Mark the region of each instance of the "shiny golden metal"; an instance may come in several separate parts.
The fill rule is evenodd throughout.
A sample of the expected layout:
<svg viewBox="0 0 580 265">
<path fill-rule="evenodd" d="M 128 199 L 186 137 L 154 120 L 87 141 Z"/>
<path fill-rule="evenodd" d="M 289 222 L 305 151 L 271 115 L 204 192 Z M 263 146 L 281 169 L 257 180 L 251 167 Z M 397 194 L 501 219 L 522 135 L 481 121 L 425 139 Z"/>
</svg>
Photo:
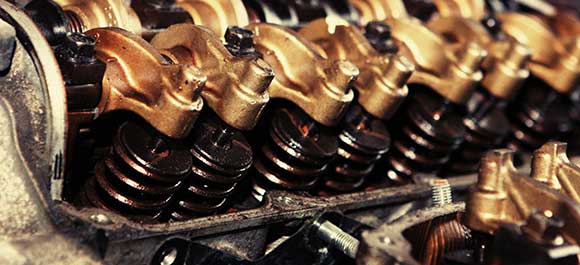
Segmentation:
<svg viewBox="0 0 580 265">
<path fill-rule="evenodd" d="M 514 96 L 524 80 L 530 75 L 527 66 L 531 53 L 527 47 L 513 40 L 503 41 L 496 41 L 478 21 L 473 19 L 456 16 L 447 17 L 442 14 L 429 21 L 428 26 L 431 29 L 447 38 L 446 46 L 453 50 L 457 50 L 461 49 L 470 42 L 476 42 L 487 51 L 488 55 L 483 64 L 485 75 L 482 81 L 483 87 L 488 90 L 491 94 L 499 98 L 508 99 Z"/>
<path fill-rule="evenodd" d="M 197 68 L 191 65 L 167 63 L 160 53 L 144 40 L 137 36 L 119 28 L 101 28 L 88 31 L 87 34 L 96 40 L 95 50 L 97 58 L 107 64 L 102 86 L 103 90 L 101 100 L 98 106 L 100 112 L 108 112 L 116 110 L 127 110 L 137 113 L 158 130 L 169 137 L 180 138 L 187 136 L 195 121 L 203 104 L 200 94 L 207 77 Z"/>
<path fill-rule="evenodd" d="M 127 3 L 126 1 L 120 0 L 94 0 L 90 1 L 80 0 L 54 0 L 66 11 L 71 23 L 72 31 L 83 32 L 91 29 L 103 27 L 118 27 L 140 34 L 141 30 L 141 24 L 137 15 Z"/>
<path fill-rule="evenodd" d="M 376 20 L 383 20 L 389 18 L 396 19 L 409 17 L 408 13 L 403 2 L 398 0 L 350 0 L 351 5 L 358 11 L 359 15 L 360 23 L 364 25 L 371 21 Z"/>
<path fill-rule="evenodd" d="M 558 181 L 563 180 L 562 176 L 570 177 L 578 175 L 578 169 L 569 165 L 562 156 L 563 147 L 559 144 L 550 143 L 535 153 L 532 178 L 517 172 L 513 164 L 513 151 L 503 149 L 491 151 L 484 156 L 481 163 L 478 182 L 470 191 L 466 206 L 466 212 L 464 216 L 465 224 L 472 229 L 493 234 L 501 224 L 507 223 L 516 224 L 522 224 L 534 212 L 545 212 L 560 218 L 566 223 L 563 229 L 564 237 L 576 243 L 580 243 L 580 204 L 567 195 L 552 188 L 545 183 L 555 183 L 552 176 L 558 176 Z M 570 175 L 571 171 L 576 172 Z"/>
<path fill-rule="evenodd" d="M 449 52 L 444 39 L 439 35 L 430 30 L 419 21 L 411 18 L 404 18 L 400 19 L 388 19 L 384 21 L 391 27 L 392 37 L 399 45 L 401 54 L 413 60 L 417 69 L 412 75 L 409 83 L 416 83 L 425 85 L 431 87 L 441 95 L 451 101 L 458 104 L 463 104 L 469 99 L 472 94 L 474 89 L 474 85 L 482 79 L 482 74 L 480 70 L 481 63 L 487 54 L 476 42 L 470 42 L 464 46 L 461 50 L 454 52 Z"/>
<path fill-rule="evenodd" d="M 531 72 L 536 76 L 544 81 L 560 93 L 569 93 L 575 88 L 580 76 L 580 35 L 569 36 L 565 39 L 560 39 L 552 33 L 548 25 L 538 18 L 530 15 L 515 13 L 505 13 L 498 16 L 501 23 L 502 31 L 508 36 L 529 47 L 532 52 L 532 56 L 529 66 Z"/>
<path fill-rule="evenodd" d="M 196 25 L 201 25 L 207 27 L 213 31 L 219 38 L 223 38 L 228 26 L 237 26 L 242 27 L 249 24 L 248 14 L 241 0 L 177 0 L 176 3 L 189 13 Z"/>
<path fill-rule="evenodd" d="M 482 19 L 486 15 L 485 4 L 484 0 L 434 0 L 433 2 L 435 5 L 440 16 L 445 17 L 456 17 L 469 18 L 478 21 Z"/>
<path fill-rule="evenodd" d="M 269 95 L 267 89 L 274 76 L 270 67 L 264 60 L 254 57 L 237 57 L 232 55 L 224 46 L 216 35 L 207 28 L 190 24 L 176 24 L 155 36 L 151 42 L 154 47 L 161 50 L 161 53 L 180 63 L 197 65 L 208 77 L 202 95 L 208 106 L 216 112 L 220 118 L 232 127 L 243 130 L 252 129 L 256 124 L 265 105 L 269 100 Z"/>
<path fill-rule="evenodd" d="M 470 42 L 462 47 L 461 51 L 447 51 L 448 43 L 439 35 L 428 28 L 420 21 L 410 16 L 401 0 L 355 0 L 351 3 L 360 11 L 363 22 L 371 20 L 382 20 L 390 26 L 393 38 L 400 48 L 400 54 L 409 58 L 414 62 L 416 69 L 408 83 L 417 83 L 431 87 L 441 95 L 454 103 L 463 104 L 469 99 L 473 92 L 475 84 L 481 80 L 483 75 L 479 69 L 481 63 L 487 54 L 476 42 Z"/>
<path fill-rule="evenodd" d="M 576 201 L 580 203 L 580 168 L 569 160 L 566 154 L 566 144 L 559 142 L 548 142 L 533 153 L 531 177 L 540 182 L 545 183 L 553 189 L 558 190 L 567 195 Z"/>
<path fill-rule="evenodd" d="M 360 69 L 359 77 L 355 81 L 354 86 L 358 93 L 358 103 L 371 114 L 380 119 L 389 119 L 404 99 L 408 93 L 406 83 L 414 69 L 414 65 L 405 57 L 396 55 L 381 55 L 371 45 L 359 29 L 345 21 L 339 19 L 327 18 L 313 21 L 303 26 L 299 32 L 299 34 L 322 48 L 327 58 L 351 61 Z"/>
<path fill-rule="evenodd" d="M 297 105 L 319 123 L 329 126 L 337 124 L 346 110 L 349 103 L 353 100 L 354 94 L 350 87 L 352 83 L 359 73 L 358 68 L 349 61 L 341 60 L 327 60 L 320 55 L 314 45 L 293 31 L 276 25 L 264 23 L 250 24 L 247 28 L 254 32 L 256 49 L 263 54 L 263 59 L 273 67 L 276 76 L 269 88 L 270 97 L 287 99 Z"/>
</svg>

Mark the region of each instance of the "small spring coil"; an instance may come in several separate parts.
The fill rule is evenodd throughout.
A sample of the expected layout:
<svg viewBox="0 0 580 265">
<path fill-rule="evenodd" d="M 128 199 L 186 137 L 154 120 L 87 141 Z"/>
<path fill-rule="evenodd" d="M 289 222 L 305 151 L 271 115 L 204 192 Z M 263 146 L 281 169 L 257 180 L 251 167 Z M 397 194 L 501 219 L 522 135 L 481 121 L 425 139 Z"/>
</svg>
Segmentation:
<svg viewBox="0 0 580 265">
<path fill-rule="evenodd" d="M 394 125 L 391 129 L 393 137 L 393 144 L 385 158 L 387 166 L 386 178 L 394 184 L 404 184 L 409 182 L 411 177 L 415 173 L 434 173 L 449 160 L 451 154 L 464 139 L 465 129 L 462 120 L 462 112 L 457 106 L 445 100 L 429 88 L 421 85 L 411 85 L 408 90 L 412 92 L 396 115 L 397 119 L 389 124 Z"/>
<path fill-rule="evenodd" d="M 186 180 L 184 185 L 176 195 L 174 200 L 168 211 L 172 220 L 185 220 L 200 216 L 208 215 L 218 212 L 228 206 L 230 197 L 253 163 L 253 154 L 249 143 L 241 132 L 227 125 L 214 114 L 207 113 L 198 119 L 187 142 L 194 160 L 191 169 L 191 173 Z"/>
<path fill-rule="evenodd" d="M 292 190 L 309 190 L 317 185 L 319 178 L 327 171 L 328 164 L 337 152 L 338 143 L 335 135 L 326 128 L 313 120 L 302 110 L 294 106 L 274 109 L 270 121 L 265 142 L 262 143 L 261 149 L 254 166 L 258 176 L 254 181 L 255 198 L 260 200 L 263 193 L 271 187 L 282 188 Z"/>
<path fill-rule="evenodd" d="M 337 158 L 330 165 L 329 173 L 325 175 L 324 182 L 325 189 L 335 192 L 345 192 L 354 190 L 362 186 L 366 177 L 370 175 L 374 168 L 377 161 L 388 151 L 390 144 L 390 136 L 384 123 L 380 120 L 375 118 L 368 113 L 358 104 L 353 104 L 345 115 L 340 128 L 342 129 L 338 137 L 339 143 Z"/>
<path fill-rule="evenodd" d="M 505 102 L 491 95 L 484 89 L 480 87 L 467 103 L 468 112 L 470 113 L 463 121 L 466 129 L 465 140 L 458 149 L 453 154 L 439 174 L 441 176 L 448 176 L 472 173 L 477 171 L 480 159 L 484 153 L 491 149 L 500 145 L 509 132 L 509 122 L 502 110 Z"/>
<path fill-rule="evenodd" d="M 570 117 L 569 110 L 574 105 L 566 95 L 560 94 L 553 89 L 547 84 L 534 76 L 530 76 L 526 81 L 524 88 L 518 97 L 508 107 L 506 113 L 511 125 L 511 131 L 505 144 L 512 149 L 524 152 L 532 152 L 543 144 L 549 140 L 558 140 L 570 133 L 574 126 L 572 118 Z"/>
<path fill-rule="evenodd" d="M 113 140 L 113 145 L 108 156 L 98 162 L 95 168 L 95 177 L 86 182 L 88 186 L 85 195 L 85 202 L 93 206 L 113 211 L 136 218 L 157 219 L 165 207 L 169 204 L 174 192 L 178 190 L 184 177 L 186 177 L 192 164 L 192 160 L 187 150 L 171 149 L 165 141 L 154 133 L 133 122 L 125 122 L 119 128 Z"/>
</svg>

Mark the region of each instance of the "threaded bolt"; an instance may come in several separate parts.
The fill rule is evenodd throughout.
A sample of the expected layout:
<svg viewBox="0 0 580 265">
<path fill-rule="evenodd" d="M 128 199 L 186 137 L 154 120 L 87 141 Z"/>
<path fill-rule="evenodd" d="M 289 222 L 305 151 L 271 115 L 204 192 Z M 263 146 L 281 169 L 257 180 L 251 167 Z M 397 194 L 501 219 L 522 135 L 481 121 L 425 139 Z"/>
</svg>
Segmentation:
<svg viewBox="0 0 580 265">
<path fill-rule="evenodd" d="M 452 203 L 452 192 L 451 187 L 447 179 L 435 179 L 430 181 L 431 191 L 432 189 L 432 195 L 433 205 L 438 207 L 450 204 Z"/>
<path fill-rule="evenodd" d="M 324 221 L 318 228 L 317 235 L 325 242 L 339 250 L 351 258 L 355 258 L 359 247 L 359 240 L 355 238 L 338 227 L 332 223 L 328 221 Z"/>
</svg>

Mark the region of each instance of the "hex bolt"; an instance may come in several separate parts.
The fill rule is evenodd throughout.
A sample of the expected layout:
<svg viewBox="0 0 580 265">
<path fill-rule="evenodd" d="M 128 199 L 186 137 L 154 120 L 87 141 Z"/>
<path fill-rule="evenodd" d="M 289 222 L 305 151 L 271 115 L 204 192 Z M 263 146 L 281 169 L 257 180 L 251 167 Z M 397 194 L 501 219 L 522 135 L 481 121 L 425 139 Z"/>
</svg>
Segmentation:
<svg viewBox="0 0 580 265">
<path fill-rule="evenodd" d="M 83 63 L 87 62 L 91 62 L 95 60 L 94 56 L 95 52 L 94 48 L 96 43 L 95 40 L 88 36 L 81 33 L 69 33 L 66 37 L 63 42 L 64 47 L 70 54 L 73 60 Z"/>
<path fill-rule="evenodd" d="M 231 53 L 237 56 L 245 55 L 255 53 L 253 38 L 253 32 L 249 30 L 237 26 L 233 26 L 227 28 L 224 38 L 226 42 L 226 46 Z"/>
<path fill-rule="evenodd" d="M 16 41 L 16 33 L 14 28 L 9 24 L 5 22 L 0 20 L 0 72 L 4 72 L 10 67 L 14 53 L 15 49 Z"/>
<path fill-rule="evenodd" d="M 368 23 L 365 27 L 365 36 L 376 50 L 382 53 L 395 53 L 398 51 L 398 47 L 391 38 L 391 32 L 390 27 L 386 24 L 382 22 L 377 21 L 373 21 Z"/>
<path fill-rule="evenodd" d="M 355 258 L 360 244 L 359 240 L 355 238 L 338 227 L 329 221 L 324 221 L 318 228 L 316 233 L 320 238 L 322 240 L 331 246 L 339 250 L 351 258 Z"/>
</svg>

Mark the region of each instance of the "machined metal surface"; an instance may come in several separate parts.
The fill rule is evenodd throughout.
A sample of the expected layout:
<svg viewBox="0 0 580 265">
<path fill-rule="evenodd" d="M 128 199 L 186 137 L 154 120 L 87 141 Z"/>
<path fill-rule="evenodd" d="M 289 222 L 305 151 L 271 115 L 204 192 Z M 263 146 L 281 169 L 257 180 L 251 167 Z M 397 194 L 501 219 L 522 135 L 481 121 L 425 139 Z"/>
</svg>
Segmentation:
<svg viewBox="0 0 580 265">
<path fill-rule="evenodd" d="M 96 39 L 95 51 L 96 57 L 107 64 L 107 69 L 103 78 L 103 87 L 102 98 L 97 108 L 102 112 L 108 112 L 116 110 L 129 110 L 139 114 L 161 132 L 170 137 L 183 138 L 189 133 L 203 105 L 200 93 L 207 79 L 206 75 L 194 66 L 185 64 L 172 64 L 166 61 L 159 52 L 144 40 L 122 29 L 93 29 L 86 33 Z M 171 113 L 172 119 L 168 120 L 157 114 L 160 112 Z"/>
<path fill-rule="evenodd" d="M 324 0 L 314 1 L 218 0 L 134 1 L 108 0 L 32 0 L 0 3 L 0 177 L 0 263 L 5 264 L 343 264 L 530 264 L 578 264 L 580 220 L 580 168 L 566 155 L 579 153 L 576 147 L 547 139 L 574 139 L 580 124 L 578 99 L 580 11 L 565 10 L 562 5 L 535 5 L 533 1 L 453 0 Z"/>
<path fill-rule="evenodd" d="M 163 54 L 180 63 L 193 64 L 200 68 L 208 77 L 205 87 L 202 94 L 209 107 L 213 109 L 225 122 L 237 129 L 246 130 L 252 129 L 258 121 L 263 109 L 270 98 L 268 87 L 274 77 L 274 73 L 268 64 L 263 60 L 254 56 L 233 56 L 221 42 L 217 35 L 202 27 L 189 24 L 178 24 L 170 27 L 165 31 L 155 36 L 151 42 L 154 47 L 161 50 Z M 247 41 L 240 36 L 239 42 Z"/>
</svg>

